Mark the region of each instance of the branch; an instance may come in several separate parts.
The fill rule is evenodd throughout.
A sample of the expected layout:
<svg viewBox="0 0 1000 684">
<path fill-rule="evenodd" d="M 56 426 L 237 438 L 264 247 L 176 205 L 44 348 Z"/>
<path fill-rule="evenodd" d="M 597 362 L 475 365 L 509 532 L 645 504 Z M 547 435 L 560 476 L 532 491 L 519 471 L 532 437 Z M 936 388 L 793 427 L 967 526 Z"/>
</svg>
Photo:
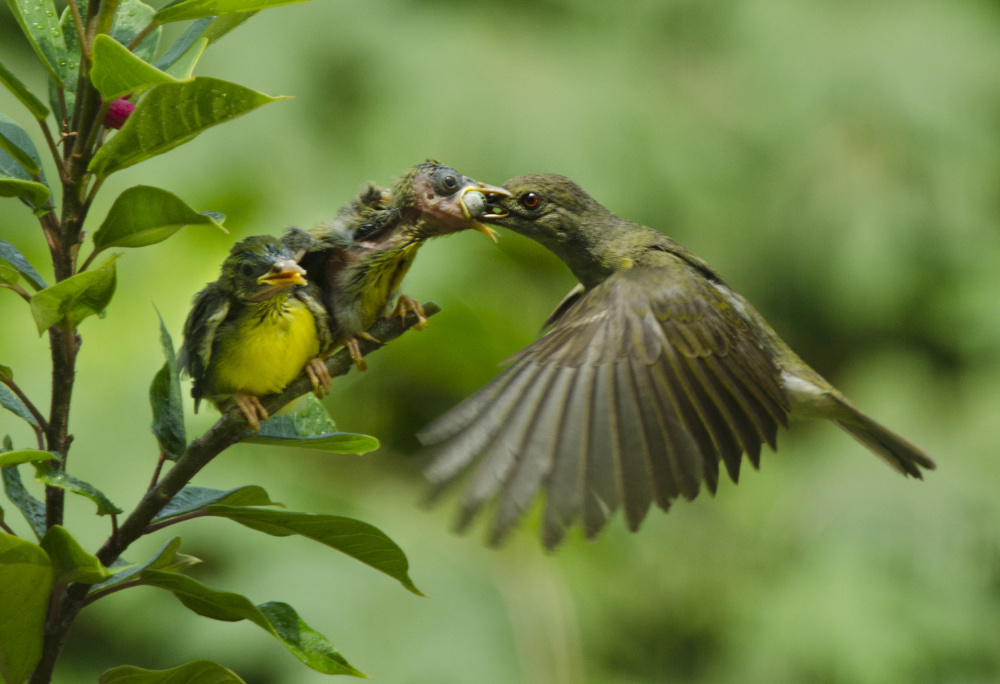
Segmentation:
<svg viewBox="0 0 1000 684">
<path fill-rule="evenodd" d="M 235 408 L 225 412 L 213 427 L 190 443 L 181 457 L 157 485 L 148 491 L 125 521 L 96 553 L 103 566 L 110 566 L 131 544 L 144 534 L 153 518 L 202 468 L 228 447 L 238 442 L 249 427 L 241 411 Z M 64 596 L 53 597 L 45 634 L 42 657 L 31 679 L 32 684 L 48 684 L 55 662 L 65 642 L 69 629 L 81 609 L 98 595 L 88 600 L 89 584 L 74 583 L 69 586 Z M 397 317 L 378 321 L 369 332 L 382 342 L 361 341 L 360 350 L 365 356 L 397 338 L 419 321 L 412 312 L 403 320 Z M 313 389 L 308 377 L 303 373 L 281 393 L 261 398 L 261 402 L 272 415 L 288 403 Z M 325 361 L 331 376 L 345 375 L 354 365 L 346 350 L 342 349 Z M 423 306 L 428 317 L 441 311 L 436 304 L 429 302 Z"/>
</svg>

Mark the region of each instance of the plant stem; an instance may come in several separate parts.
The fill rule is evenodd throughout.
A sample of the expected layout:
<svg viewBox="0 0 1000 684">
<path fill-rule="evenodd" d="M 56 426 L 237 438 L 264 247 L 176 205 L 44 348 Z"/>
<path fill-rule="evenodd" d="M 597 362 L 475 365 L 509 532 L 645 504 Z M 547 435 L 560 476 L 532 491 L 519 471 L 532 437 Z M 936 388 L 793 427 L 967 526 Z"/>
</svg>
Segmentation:
<svg viewBox="0 0 1000 684">
<path fill-rule="evenodd" d="M 0 520 L 0 527 L 3 531 L 12 536 L 18 536 L 7 524 Z"/>
<path fill-rule="evenodd" d="M 206 516 L 204 509 L 200 509 L 195 511 L 168 519 L 161 522 L 149 525 L 144 529 L 143 534 L 150 534 L 171 525 Z"/>
<path fill-rule="evenodd" d="M 78 270 L 78 273 L 86 271 L 93 261 L 99 252 L 99 250 L 95 249 L 88 255 L 88 257 L 80 267 Z"/>
<path fill-rule="evenodd" d="M 71 10 L 79 41 L 82 55 L 89 61 L 91 60 L 91 49 L 89 44 L 86 39 L 84 22 L 80 14 L 78 5 L 76 0 L 68 0 L 68 4 Z"/>
<path fill-rule="evenodd" d="M 61 183 L 66 183 L 67 181 L 65 165 L 46 121 L 42 119 L 37 119 L 42 130 L 45 139 L 58 171 Z"/>
<path fill-rule="evenodd" d="M 15 283 L 2 283 L 0 287 L 12 290 L 16 293 L 23 299 L 26 301 L 30 301 L 30 295 L 19 285 Z"/>
<path fill-rule="evenodd" d="M 148 25 L 131 41 L 127 47 L 128 50 L 132 51 L 151 33 L 160 25 L 154 21 Z"/>
<path fill-rule="evenodd" d="M 166 460 L 166 454 L 161 451 L 149 486 L 146 491 L 152 490 L 157 484 L 164 464 Z"/>
<path fill-rule="evenodd" d="M 103 565 L 109 566 L 135 541 L 145 534 L 153 518 L 196 474 L 224 450 L 240 441 L 248 426 L 245 418 L 237 407 L 229 410 L 203 435 L 189 443 L 184 453 L 156 486 L 147 491 L 136 507 L 118 529 L 104 544 L 96 555 Z M 50 606 L 50 616 L 43 638 L 42 656 L 29 684 L 49 684 L 56 661 L 64 645 L 70 628 L 78 613 L 87 603 L 87 595 L 90 585 L 73 583 L 57 605 Z M 395 317 L 378 321 L 369 332 L 381 342 L 361 341 L 361 353 L 366 355 L 395 339 L 417 323 L 416 315 L 410 312 L 404 321 Z M 270 415 L 313 389 L 310 380 L 303 374 L 280 393 L 260 398 Z M 345 375 L 353 366 L 353 362 L 346 350 L 342 349 L 325 361 L 331 376 Z M 423 306 L 428 317 L 438 313 L 441 308 L 429 301 Z"/>
</svg>

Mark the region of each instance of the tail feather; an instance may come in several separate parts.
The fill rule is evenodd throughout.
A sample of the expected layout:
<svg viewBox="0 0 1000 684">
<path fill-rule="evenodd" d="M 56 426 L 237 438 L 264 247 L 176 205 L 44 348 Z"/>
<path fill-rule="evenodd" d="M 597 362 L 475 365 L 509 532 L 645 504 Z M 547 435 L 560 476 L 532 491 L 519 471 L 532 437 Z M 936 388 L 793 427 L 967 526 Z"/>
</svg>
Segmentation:
<svg viewBox="0 0 1000 684">
<path fill-rule="evenodd" d="M 934 471 L 936 463 L 922 450 L 852 406 L 847 405 L 851 415 L 849 419 L 839 419 L 834 421 L 856 440 L 901 473 L 922 479 L 921 468 Z"/>
</svg>

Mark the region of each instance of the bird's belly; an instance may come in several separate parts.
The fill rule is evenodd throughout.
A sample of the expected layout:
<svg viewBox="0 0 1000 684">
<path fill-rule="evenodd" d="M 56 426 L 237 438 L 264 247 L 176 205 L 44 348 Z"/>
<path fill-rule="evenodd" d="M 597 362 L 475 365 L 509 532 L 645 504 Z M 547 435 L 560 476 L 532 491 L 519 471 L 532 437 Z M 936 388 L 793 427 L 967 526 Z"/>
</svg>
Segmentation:
<svg viewBox="0 0 1000 684">
<path fill-rule="evenodd" d="M 268 315 L 259 321 L 250 321 L 234 329 L 221 340 L 214 381 L 216 389 L 221 393 L 243 392 L 259 396 L 280 391 L 299 374 L 307 362 L 319 353 L 319 342 L 313 317 L 305 306 L 297 306 L 279 315 Z"/>
</svg>

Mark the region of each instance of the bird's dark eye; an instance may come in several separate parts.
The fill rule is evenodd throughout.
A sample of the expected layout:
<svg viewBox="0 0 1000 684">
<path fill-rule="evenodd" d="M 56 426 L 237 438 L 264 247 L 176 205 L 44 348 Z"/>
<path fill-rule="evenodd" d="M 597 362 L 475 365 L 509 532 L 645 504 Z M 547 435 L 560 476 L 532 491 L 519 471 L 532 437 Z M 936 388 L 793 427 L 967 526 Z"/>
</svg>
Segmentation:
<svg viewBox="0 0 1000 684">
<path fill-rule="evenodd" d="M 249 277 L 253 275 L 254 271 L 253 265 L 247 262 L 240 263 L 239 269 L 240 273 L 245 277 Z"/>
<path fill-rule="evenodd" d="M 528 209 L 535 209 L 541 204 L 541 197 L 536 193 L 530 192 L 520 197 L 520 202 L 522 206 Z"/>
<path fill-rule="evenodd" d="M 458 188 L 458 183 L 457 179 L 453 176 L 449 175 L 443 179 L 443 185 L 446 189 L 450 190 L 454 190 Z"/>
</svg>

